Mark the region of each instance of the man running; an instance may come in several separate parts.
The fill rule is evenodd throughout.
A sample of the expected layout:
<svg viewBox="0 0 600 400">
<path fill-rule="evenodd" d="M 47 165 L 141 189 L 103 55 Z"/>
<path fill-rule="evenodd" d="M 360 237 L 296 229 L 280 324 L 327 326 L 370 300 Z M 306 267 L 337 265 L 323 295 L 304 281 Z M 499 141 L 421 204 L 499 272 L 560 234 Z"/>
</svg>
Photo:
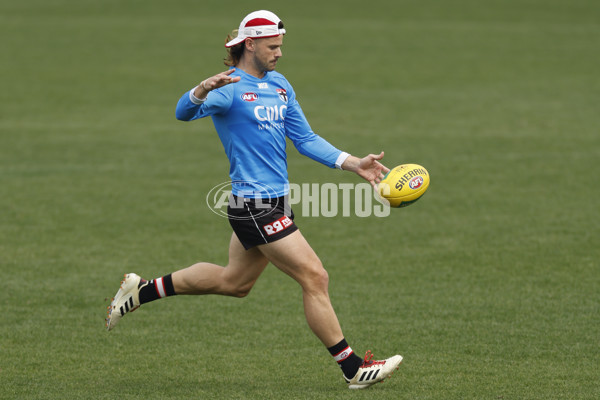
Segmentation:
<svg viewBox="0 0 600 400">
<path fill-rule="evenodd" d="M 298 282 L 302 289 L 305 316 L 309 326 L 340 366 L 349 388 L 361 390 L 389 377 L 400 365 L 403 356 L 397 355 L 384 360 L 374 360 L 369 350 L 363 360 L 355 354 L 345 339 L 328 294 L 328 275 L 321 262 L 294 222 L 294 216 L 287 202 L 289 186 L 287 170 L 286 138 L 290 139 L 299 152 L 329 167 L 354 172 L 375 186 L 390 169 L 380 163 L 384 153 L 358 158 L 339 150 L 312 131 L 298 102 L 293 88 L 283 75 L 274 70 L 282 54 L 281 48 L 285 30 L 282 22 L 272 11 L 254 11 L 245 17 L 237 30 L 227 38 L 228 57 L 225 62 L 231 69 L 205 79 L 181 97 L 176 108 L 176 119 L 189 121 L 210 116 L 229 159 L 232 191 L 228 209 L 229 221 L 233 230 L 230 242 L 228 264 L 223 266 L 202 262 L 153 280 L 147 281 L 132 273 L 126 275 L 108 310 L 106 326 L 110 331 L 125 314 L 148 302 L 169 296 L 215 294 L 238 297 L 247 295 L 269 262 Z"/>
</svg>

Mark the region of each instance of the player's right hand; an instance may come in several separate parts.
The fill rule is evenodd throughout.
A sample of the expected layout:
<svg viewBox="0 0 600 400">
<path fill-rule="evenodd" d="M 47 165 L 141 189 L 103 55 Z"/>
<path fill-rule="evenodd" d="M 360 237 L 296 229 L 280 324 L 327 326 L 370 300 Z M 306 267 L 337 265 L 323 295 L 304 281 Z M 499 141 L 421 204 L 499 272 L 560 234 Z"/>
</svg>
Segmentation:
<svg viewBox="0 0 600 400">
<path fill-rule="evenodd" d="M 242 77 L 231 77 L 230 75 L 235 71 L 235 67 L 226 71 L 220 73 L 204 80 L 201 85 L 203 89 L 208 92 L 226 85 L 240 81 Z"/>
</svg>

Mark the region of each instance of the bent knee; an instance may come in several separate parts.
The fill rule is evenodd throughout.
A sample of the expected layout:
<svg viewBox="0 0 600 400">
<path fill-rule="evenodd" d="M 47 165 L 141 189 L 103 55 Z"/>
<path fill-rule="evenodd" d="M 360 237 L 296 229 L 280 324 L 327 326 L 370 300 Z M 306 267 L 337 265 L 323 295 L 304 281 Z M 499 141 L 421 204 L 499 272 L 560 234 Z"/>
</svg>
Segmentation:
<svg viewBox="0 0 600 400">
<path fill-rule="evenodd" d="M 318 271 L 316 271 L 315 279 L 323 286 L 327 287 L 329 283 L 329 277 L 328 273 L 322 265 Z"/>
<path fill-rule="evenodd" d="M 329 277 L 328 273 L 322 265 L 323 264 L 319 263 L 309 267 L 305 270 L 304 279 L 301 283 L 305 289 L 309 289 L 321 291 L 328 291 Z"/>
</svg>

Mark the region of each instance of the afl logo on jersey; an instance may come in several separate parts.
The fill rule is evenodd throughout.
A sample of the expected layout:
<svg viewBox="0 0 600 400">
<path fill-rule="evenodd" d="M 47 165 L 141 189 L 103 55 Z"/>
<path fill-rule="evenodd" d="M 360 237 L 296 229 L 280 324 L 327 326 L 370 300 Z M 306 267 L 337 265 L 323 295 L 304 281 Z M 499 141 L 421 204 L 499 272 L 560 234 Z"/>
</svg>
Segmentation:
<svg viewBox="0 0 600 400">
<path fill-rule="evenodd" d="M 287 103 L 288 101 L 287 93 L 285 89 L 277 89 L 277 92 L 281 100 Z"/>
<path fill-rule="evenodd" d="M 241 99 L 244 101 L 252 102 L 258 100 L 258 94 L 251 92 L 246 92 L 248 93 L 244 93 L 241 95 Z"/>
</svg>

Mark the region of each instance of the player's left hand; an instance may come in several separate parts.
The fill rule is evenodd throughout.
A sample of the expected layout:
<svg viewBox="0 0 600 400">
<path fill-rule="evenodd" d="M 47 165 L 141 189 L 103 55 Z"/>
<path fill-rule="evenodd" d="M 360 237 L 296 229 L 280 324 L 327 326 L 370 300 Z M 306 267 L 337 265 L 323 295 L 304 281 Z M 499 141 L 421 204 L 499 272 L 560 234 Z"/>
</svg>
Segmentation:
<svg viewBox="0 0 600 400">
<path fill-rule="evenodd" d="M 366 180 L 375 188 L 378 183 L 382 180 L 386 173 L 391 170 L 379 162 L 384 156 L 383 150 L 379 155 L 370 154 L 361 159 L 351 156 L 347 160 L 342 166 L 342 168 L 353 171 Z"/>
</svg>

